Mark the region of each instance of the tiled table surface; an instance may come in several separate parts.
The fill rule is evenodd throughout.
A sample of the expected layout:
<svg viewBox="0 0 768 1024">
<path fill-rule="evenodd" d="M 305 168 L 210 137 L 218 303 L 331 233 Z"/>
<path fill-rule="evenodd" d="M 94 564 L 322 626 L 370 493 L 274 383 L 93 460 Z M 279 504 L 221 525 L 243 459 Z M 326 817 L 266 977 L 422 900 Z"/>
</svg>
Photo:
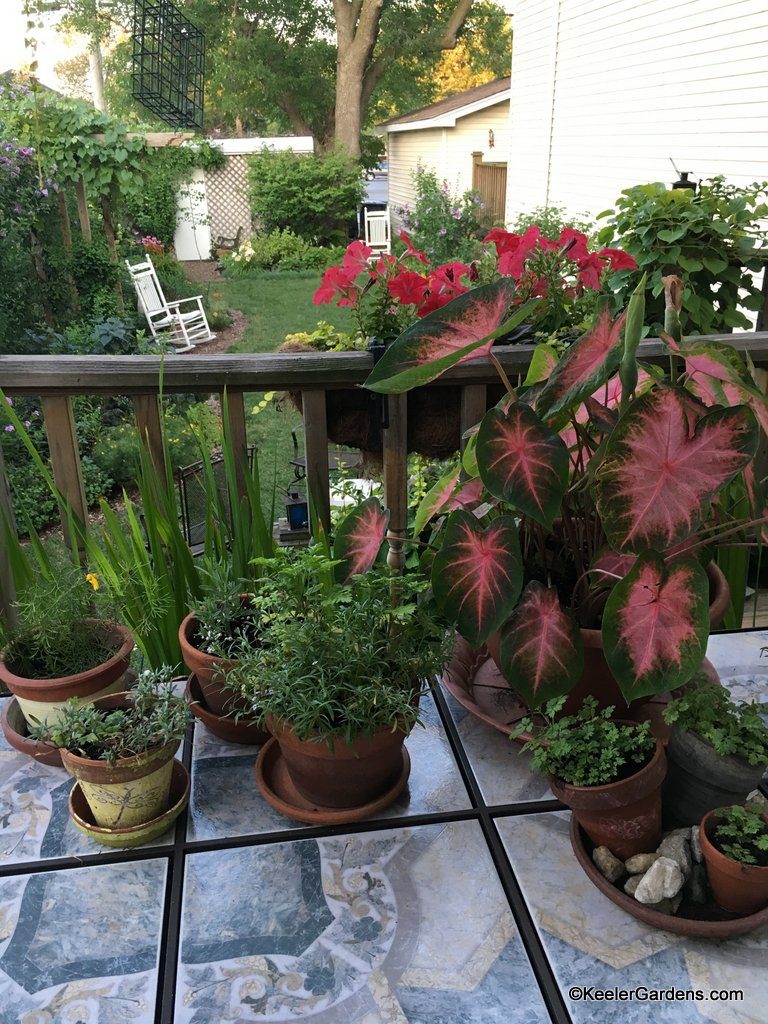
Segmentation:
<svg viewBox="0 0 768 1024">
<path fill-rule="evenodd" d="M 377 821 L 335 830 L 310 829 L 285 820 L 261 800 L 252 777 L 257 749 L 223 744 L 198 724 L 186 751 L 193 782 L 190 809 L 175 831 L 139 851 L 109 851 L 83 838 L 67 819 L 68 776 L 62 770 L 34 764 L 0 742 L 0 1024 L 214 1024 L 305 1020 L 322 1024 L 539 1024 L 555 1021 L 762 1024 L 768 1019 L 768 929 L 726 942 L 690 941 L 646 927 L 608 902 L 585 877 L 569 851 L 568 815 L 552 802 L 545 782 L 528 771 L 527 758 L 506 738 L 478 722 L 442 691 L 426 708 L 425 726 L 408 739 L 413 768 L 407 793 Z M 712 637 L 708 655 L 734 694 L 768 703 L 768 633 L 758 631 Z M 742 1000 L 645 1002 L 576 1001 L 568 992 L 576 985 L 613 989 L 743 990 Z"/>
</svg>

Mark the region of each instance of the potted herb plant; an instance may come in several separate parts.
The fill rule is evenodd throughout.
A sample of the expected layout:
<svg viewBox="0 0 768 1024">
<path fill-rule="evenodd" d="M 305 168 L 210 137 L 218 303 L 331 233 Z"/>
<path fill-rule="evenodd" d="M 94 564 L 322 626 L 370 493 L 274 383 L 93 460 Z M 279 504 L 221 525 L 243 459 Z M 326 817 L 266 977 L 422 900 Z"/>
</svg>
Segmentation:
<svg viewBox="0 0 768 1024">
<path fill-rule="evenodd" d="M 579 707 L 585 694 L 594 693 L 602 706 L 631 702 L 683 686 L 701 666 L 709 633 L 713 583 L 722 590 L 723 576 L 705 567 L 713 547 L 734 540 L 748 544 L 751 530 L 767 521 L 761 485 L 751 487 L 751 514 L 740 522 L 719 498 L 732 479 L 750 472 L 768 414 L 768 402 L 733 349 L 723 344 L 681 340 L 679 328 L 680 288 L 676 279 L 668 281 L 668 332 L 663 342 L 668 369 L 638 365 L 637 350 L 643 331 L 645 281 L 640 282 L 625 313 L 614 320 L 604 308 L 593 327 L 559 357 L 549 349 L 536 349 L 525 382 L 513 384 L 496 359 L 492 345 L 514 297 L 504 280 L 461 296 L 462 306 L 442 308 L 443 323 L 422 321 L 391 344 L 365 384 L 378 393 L 400 393 L 435 380 L 448 368 L 483 355 L 495 362 L 507 393 L 470 434 L 463 458 L 464 473 L 481 482 L 483 504 L 476 515 L 463 508 L 446 514 L 462 482 L 431 495 L 420 522 L 437 517 L 442 526 L 435 538 L 431 575 L 436 602 L 475 649 L 486 642 L 508 682 L 531 708 L 568 693 L 570 711 Z"/>
<path fill-rule="evenodd" d="M 19 593 L 16 604 L 19 624 L 10 634 L 10 641 L 0 655 L 0 681 L 15 697 L 28 724 L 55 722 L 68 700 L 89 701 L 124 687 L 123 678 L 129 666 L 134 640 L 130 631 L 120 624 L 98 617 L 95 602 L 98 597 L 99 581 L 94 574 L 82 572 L 80 566 L 65 564 L 35 575 Z"/>
<path fill-rule="evenodd" d="M 579 823 L 596 846 L 606 846 L 620 859 L 655 850 L 661 838 L 661 786 L 667 769 L 662 743 L 651 735 L 649 722 L 638 723 L 613 720 L 613 707 L 599 709 L 596 699 L 587 697 L 575 715 L 561 715 L 566 700 L 561 697 L 548 703 L 543 710 L 543 724 L 525 718 L 519 723 L 513 736 L 525 732 L 531 734 L 523 748 L 532 752 L 531 768 L 546 773 L 554 795 L 572 810 Z"/>
<path fill-rule="evenodd" d="M 176 695 L 170 668 L 156 672 L 146 672 L 140 677 L 135 690 L 102 697 L 92 704 L 80 705 L 74 700 L 65 704 L 58 722 L 39 725 L 32 730 L 33 737 L 61 748 L 63 766 L 79 783 L 98 827 L 113 829 L 127 829 L 152 821 L 167 808 L 174 757 L 190 720 L 190 714 L 183 697 Z"/>
<path fill-rule="evenodd" d="M 732 701 L 727 690 L 698 675 L 663 711 L 664 719 L 673 726 L 667 747 L 668 770 L 663 793 L 665 817 L 674 825 L 692 825 L 700 822 L 706 813 L 719 807 L 742 802 L 759 784 L 768 764 L 768 729 L 762 717 L 760 704 Z"/>
<path fill-rule="evenodd" d="M 709 812 L 701 822 L 700 831 L 701 847 L 707 870 L 708 879 L 718 905 L 727 911 L 742 915 L 752 914 L 762 909 L 768 902 L 768 820 L 754 807 L 736 805 Z"/>
</svg>

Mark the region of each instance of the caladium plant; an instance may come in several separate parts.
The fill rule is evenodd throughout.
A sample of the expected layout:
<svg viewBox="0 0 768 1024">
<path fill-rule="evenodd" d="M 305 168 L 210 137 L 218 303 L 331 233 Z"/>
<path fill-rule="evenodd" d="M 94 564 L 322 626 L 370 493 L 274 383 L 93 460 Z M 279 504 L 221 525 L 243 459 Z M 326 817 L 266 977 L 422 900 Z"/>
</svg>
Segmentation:
<svg viewBox="0 0 768 1024">
<path fill-rule="evenodd" d="M 627 701 L 685 684 L 702 663 L 708 637 L 709 581 L 703 566 L 718 543 L 745 542 L 766 523 L 765 474 L 755 457 L 768 419 L 767 401 L 734 348 L 699 338 L 689 343 L 680 337 L 678 316 L 682 291 L 678 280 L 667 279 L 668 309 L 665 345 L 670 367 L 637 363 L 638 346 L 643 332 L 645 278 L 617 319 L 602 310 L 593 326 L 559 358 L 549 345 L 533 352 L 532 371 L 522 383 L 512 384 L 498 366 L 507 394 L 469 433 L 463 460 L 447 471 L 417 521 L 436 526 L 432 578 L 435 599 L 471 643 L 479 645 L 500 633 L 499 660 L 511 685 L 534 707 L 568 692 L 580 678 L 583 662 L 582 629 L 601 629 L 606 660 Z M 366 384 L 378 393 L 399 392 L 437 378 L 448 366 L 492 353 L 489 343 L 501 318 L 501 294 L 480 288 L 443 307 L 431 323 L 423 322 L 394 341 Z M 753 507 L 748 520 L 736 520 L 723 495 L 730 482 L 743 474 Z M 474 504 L 452 502 L 454 495 L 466 490 L 474 484 Z"/>
</svg>

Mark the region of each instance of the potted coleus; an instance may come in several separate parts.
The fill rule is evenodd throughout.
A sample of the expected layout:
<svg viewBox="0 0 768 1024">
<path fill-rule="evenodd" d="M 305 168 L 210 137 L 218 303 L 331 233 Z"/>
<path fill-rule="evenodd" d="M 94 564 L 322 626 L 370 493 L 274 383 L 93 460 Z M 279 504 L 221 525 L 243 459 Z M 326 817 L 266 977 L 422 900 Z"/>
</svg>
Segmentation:
<svg viewBox="0 0 768 1024">
<path fill-rule="evenodd" d="M 763 483 L 752 469 L 768 404 L 735 352 L 726 345 L 696 341 L 684 345 L 679 336 L 680 293 L 675 281 L 668 282 L 668 333 L 663 342 L 670 368 L 638 365 L 636 353 L 643 330 L 644 279 L 633 294 L 627 311 L 614 320 L 604 308 L 594 327 L 557 358 L 549 348 L 535 350 L 526 382 L 517 386 L 508 380 L 491 347 L 516 300 L 514 285 L 506 279 L 478 289 L 440 311 L 442 320 L 411 327 L 387 349 L 365 384 L 378 393 L 397 393 L 430 383 L 451 366 L 485 355 L 496 363 L 507 393 L 470 435 L 463 459 L 464 472 L 482 484 L 482 506 L 443 513 L 465 487 L 457 471 L 432 492 L 419 521 L 440 517 L 431 573 L 436 602 L 475 648 L 487 643 L 507 680 L 531 708 L 570 693 L 569 709 L 578 708 L 585 694 L 594 692 L 602 706 L 617 705 L 683 686 L 701 665 L 709 633 L 711 590 L 722 610 L 723 575 L 705 568 L 712 547 L 732 537 L 744 542 L 748 529 L 765 522 Z M 738 474 L 749 481 L 753 513 L 747 521 L 738 521 L 718 498 Z"/>
<path fill-rule="evenodd" d="M 124 687 L 123 678 L 128 668 L 134 645 L 133 635 L 125 626 L 98 616 L 96 602 L 102 595 L 96 575 L 82 571 L 80 566 L 63 564 L 33 578 L 21 589 L 16 602 L 18 626 L 10 632 L 10 641 L 0 655 L 0 681 L 15 697 L 29 726 L 56 721 L 67 701 L 74 699 L 80 702 L 89 701 Z"/>
<path fill-rule="evenodd" d="M 150 822 L 167 810 L 174 756 L 191 718 L 184 699 L 176 694 L 170 669 L 157 672 L 147 671 L 140 676 L 135 690 L 102 697 L 92 704 L 82 705 L 70 700 L 64 707 L 58 722 L 38 725 L 31 731 L 34 738 L 61 748 L 62 764 L 80 785 L 97 827 L 123 831 Z"/>
<path fill-rule="evenodd" d="M 700 822 L 706 813 L 719 807 L 743 802 L 759 784 L 768 764 L 768 730 L 758 704 L 732 701 L 726 688 L 711 684 L 711 680 L 698 675 L 663 711 L 664 720 L 673 726 L 667 747 L 668 772 L 664 787 L 664 812 L 672 825 L 692 825 Z"/>
<path fill-rule="evenodd" d="M 553 794 L 571 809 L 579 823 L 596 846 L 607 846 L 620 860 L 655 850 L 661 838 L 662 819 L 661 788 L 666 769 L 663 745 L 651 735 L 649 722 L 640 723 L 617 721 L 612 718 L 613 708 L 599 709 L 595 699 L 587 697 L 575 715 L 562 715 L 565 698 L 549 701 L 543 710 L 543 721 L 521 720 L 513 735 L 526 733 L 529 737 L 523 748 L 532 752 L 531 768 L 547 774 Z"/>
<path fill-rule="evenodd" d="M 727 911 L 741 915 L 756 913 L 768 904 L 768 821 L 756 807 L 735 805 L 709 812 L 700 824 L 700 842 L 709 882 L 718 905 Z"/>
</svg>

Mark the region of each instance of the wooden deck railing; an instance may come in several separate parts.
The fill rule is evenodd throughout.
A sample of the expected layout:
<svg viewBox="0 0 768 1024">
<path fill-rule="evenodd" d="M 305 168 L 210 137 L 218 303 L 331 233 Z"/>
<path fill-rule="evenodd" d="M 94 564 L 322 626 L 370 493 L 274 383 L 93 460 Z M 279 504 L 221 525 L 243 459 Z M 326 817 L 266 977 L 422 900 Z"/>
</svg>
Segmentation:
<svg viewBox="0 0 768 1024">
<path fill-rule="evenodd" d="M 289 391 L 302 393 L 304 431 L 308 489 L 323 522 L 330 523 L 328 444 L 326 424 L 326 390 L 362 385 L 372 367 L 372 357 L 364 352 L 168 356 L 162 363 L 163 393 L 223 394 L 226 389 L 230 430 L 244 467 L 247 459 L 246 421 L 244 399 L 245 392 Z M 0 356 L 0 386 L 7 396 L 36 396 L 40 402 L 49 444 L 52 472 L 57 485 L 84 523 L 88 519 L 79 449 L 71 398 L 78 395 L 123 395 L 132 398 L 136 424 L 158 466 L 162 464 L 161 413 L 159 402 L 161 359 L 154 356 Z M 389 426 L 383 433 L 383 465 L 384 499 L 390 511 L 389 561 L 395 568 L 404 564 L 403 542 L 407 523 L 407 396 L 389 396 Z M 462 385 L 461 421 L 463 431 L 478 421 L 486 407 L 486 385 L 498 382 L 496 371 L 488 359 L 477 359 L 454 368 L 429 387 Z M 768 368 L 768 333 L 714 336 L 742 352 L 748 352 L 756 366 Z M 494 352 L 510 377 L 526 373 L 534 346 L 495 347 Z M 0 610 L 7 609 L 13 599 L 10 570 L 0 537 Z M 650 362 L 666 362 L 660 340 L 649 339 L 641 343 L 640 358 Z M 10 497 L 0 455 L 0 505 L 10 514 Z"/>
</svg>

